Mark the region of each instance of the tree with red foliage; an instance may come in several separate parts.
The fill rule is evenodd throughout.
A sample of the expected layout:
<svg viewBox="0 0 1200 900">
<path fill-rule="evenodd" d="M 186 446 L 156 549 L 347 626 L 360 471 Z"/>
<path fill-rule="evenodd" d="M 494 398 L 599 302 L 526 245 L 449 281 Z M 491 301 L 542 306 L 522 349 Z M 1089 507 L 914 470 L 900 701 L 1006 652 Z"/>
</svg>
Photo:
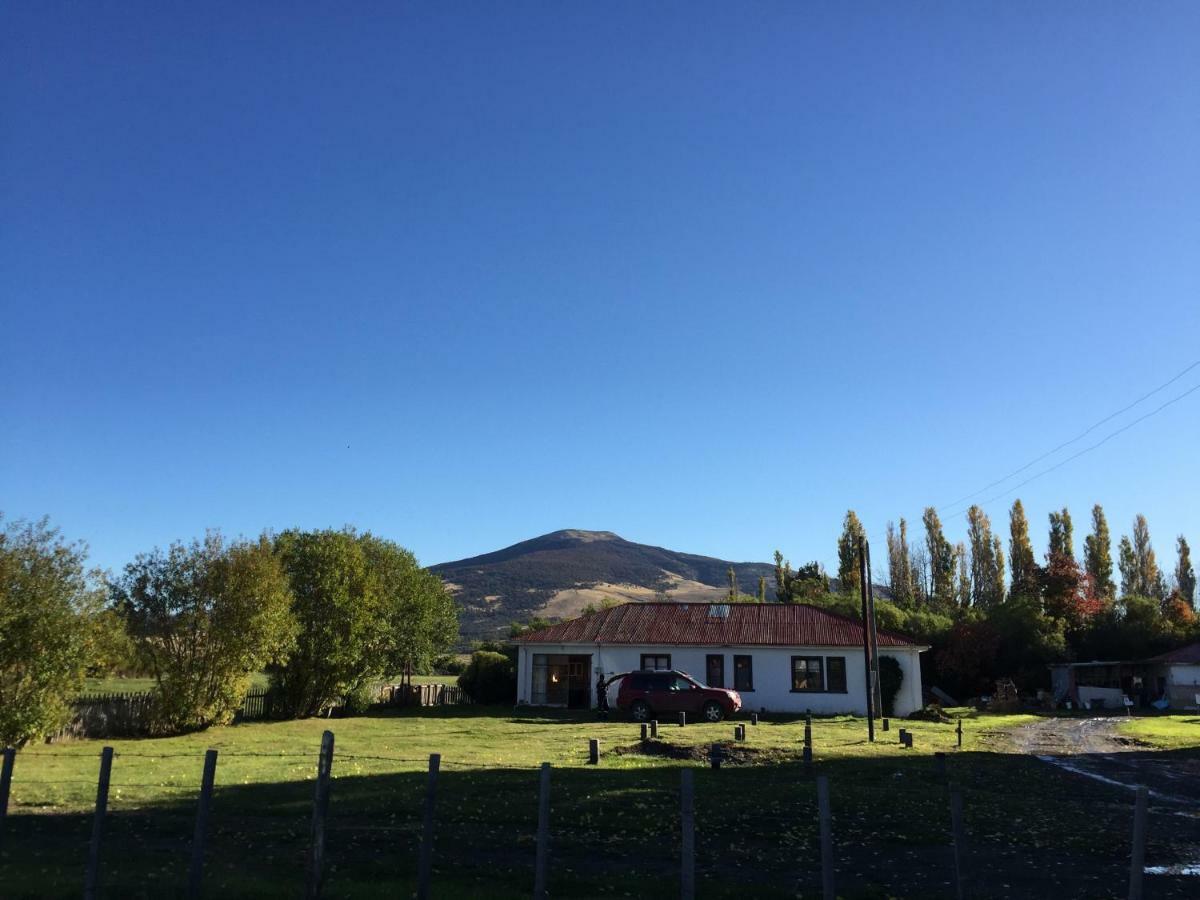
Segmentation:
<svg viewBox="0 0 1200 900">
<path fill-rule="evenodd" d="M 1072 556 L 1062 552 L 1047 553 L 1047 563 L 1039 572 L 1045 615 L 1065 621 L 1069 631 L 1078 631 L 1093 616 L 1103 608 L 1104 602 L 1098 595 L 1094 579 L 1091 574 L 1086 572 Z"/>
<path fill-rule="evenodd" d="M 976 694 L 990 691 L 990 680 L 993 676 L 1000 642 L 1000 635 L 988 622 L 980 620 L 963 620 L 956 623 L 950 631 L 946 646 L 937 654 L 937 667 L 940 675 L 956 683 L 956 690 L 961 693 Z"/>
</svg>

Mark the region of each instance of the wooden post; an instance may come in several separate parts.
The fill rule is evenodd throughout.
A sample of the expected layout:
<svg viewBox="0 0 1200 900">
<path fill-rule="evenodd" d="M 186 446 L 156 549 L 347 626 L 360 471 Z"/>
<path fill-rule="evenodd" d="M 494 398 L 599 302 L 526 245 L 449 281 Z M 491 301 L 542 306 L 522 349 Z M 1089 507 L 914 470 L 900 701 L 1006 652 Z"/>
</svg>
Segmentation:
<svg viewBox="0 0 1200 900">
<path fill-rule="evenodd" d="M 875 737 L 874 724 L 874 692 L 872 658 L 870 635 L 867 584 L 869 580 L 865 550 L 865 541 L 861 536 L 858 541 L 858 552 L 860 567 L 860 588 L 863 632 L 864 666 L 869 742 L 874 742 Z"/>
<path fill-rule="evenodd" d="M 686 711 L 680 711 L 678 715 L 679 719 L 678 723 L 680 727 L 684 727 L 686 724 Z"/>
<path fill-rule="evenodd" d="M 98 892 L 100 851 L 104 820 L 106 813 L 113 752 L 112 747 L 103 747 L 102 752 L 92 833 L 89 849 L 84 891 L 84 900 L 95 900 Z"/>
<path fill-rule="evenodd" d="M 946 757 L 946 753 L 938 751 L 934 755 L 934 765 L 936 778 L 941 781 L 945 781 L 947 776 Z"/>
<path fill-rule="evenodd" d="M 883 711 L 879 666 L 879 654 L 873 586 L 873 582 L 870 576 L 871 570 L 871 559 L 869 541 L 864 540 L 867 578 L 866 580 L 868 607 L 871 652 L 873 702 L 875 715 L 882 717 Z"/>
<path fill-rule="evenodd" d="M 710 748 L 709 756 L 711 768 L 715 770 L 720 770 L 723 754 L 721 744 L 713 743 Z"/>
<path fill-rule="evenodd" d="M 693 771 L 689 768 L 683 768 L 681 774 L 681 900 L 693 900 L 695 892 L 694 805 Z"/>
<path fill-rule="evenodd" d="M 538 816 L 536 843 L 534 893 L 534 900 L 547 900 L 547 873 L 549 846 L 550 786 L 550 763 L 542 762 L 540 773 Z"/>
<path fill-rule="evenodd" d="M 961 715 L 957 720 L 957 725 L 956 729 L 957 735 L 957 747 L 961 749 L 963 742 L 963 731 Z"/>
<path fill-rule="evenodd" d="M 885 716 L 882 720 L 882 731 L 887 733 L 890 729 L 889 719 Z"/>
<path fill-rule="evenodd" d="M 658 735 L 658 724 L 657 720 L 651 720 L 650 725 L 650 735 L 652 739 L 657 739 Z"/>
<path fill-rule="evenodd" d="M 202 896 L 202 878 L 208 819 L 214 782 L 218 751 L 210 748 L 205 755 L 200 793 L 196 816 L 191 859 L 188 876 L 188 896 L 194 900 Z"/>
<path fill-rule="evenodd" d="M 1133 839 L 1131 856 L 1129 890 L 1128 894 L 1129 900 L 1143 900 L 1143 881 L 1145 862 L 1145 855 L 1148 791 L 1144 785 L 1136 788 L 1133 827 Z"/>
<path fill-rule="evenodd" d="M 641 723 L 641 734 L 640 738 L 642 742 L 646 742 L 648 737 L 649 731 L 647 723 Z"/>
<path fill-rule="evenodd" d="M 325 838 L 325 820 L 328 808 L 329 790 L 329 783 L 334 747 L 334 734 L 326 729 L 323 734 L 318 764 L 310 839 L 310 846 L 305 895 L 308 900 L 314 900 L 320 895 L 323 872 L 323 861 Z"/>
<path fill-rule="evenodd" d="M 752 726 L 758 726 L 758 713 L 752 712 L 750 717 Z"/>
<path fill-rule="evenodd" d="M 424 807 L 422 839 L 418 864 L 418 875 L 417 896 L 418 900 L 425 900 L 429 897 L 432 851 L 434 835 L 434 814 L 437 778 L 440 768 L 440 754 L 434 753 L 429 756 L 427 788 Z"/>
<path fill-rule="evenodd" d="M 966 849 L 965 832 L 963 820 L 963 800 L 961 792 L 956 788 L 952 786 L 950 796 L 955 886 L 957 900 L 964 900 L 965 895 L 964 882 L 964 866 Z"/>
<path fill-rule="evenodd" d="M 4 832 L 12 775 L 15 759 L 15 748 L 8 747 L 2 749 L 2 764 L 0 764 L 0 848 L 2 848 Z"/>
<path fill-rule="evenodd" d="M 600 752 L 598 739 L 593 738 L 589 740 L 589 764 L 594 765 L 599 765 L 599 760 Z"/>
<path fill-rule="evenodd" d="M 834 870 L 829 786 L 827 776 L 819 775 L 816 782 L 818 803 L 822 878 L 822 900 L 835 900 L 836 896 L 834 880 Z"/>
</svg>

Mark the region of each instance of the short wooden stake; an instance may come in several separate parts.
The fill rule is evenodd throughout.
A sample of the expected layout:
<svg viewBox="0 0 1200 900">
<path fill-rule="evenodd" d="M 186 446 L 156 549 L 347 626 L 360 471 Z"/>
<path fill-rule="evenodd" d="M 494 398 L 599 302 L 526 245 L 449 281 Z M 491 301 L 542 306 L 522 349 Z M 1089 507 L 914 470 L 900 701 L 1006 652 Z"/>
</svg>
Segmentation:
<svg viewBox="0 0 1200 900">
<path fill-rule="evenodd" d="M 593 738 L 589 740 L 589 757 L 588 762 L 592 765 L 599 765 L 599 760 L 600 752 L 598 739 Z"/>
<path fill-rule="evenodd" d="M 680 711 L 678 715 L 678 723 L 680 727 L 685 727 L 687 719 L 685 711 Z"/>
<path fill-rule="evenodd" d="M 534 900 L 544 900 L 547 896 L 547 874 L 549 847 L 550 779 L 551 764 L 543 761 L 540 771 L 538 814 L 536 844 L 534 890 Z"/>
<path fill-rule="evenodd" d="M 890 723 L 888 718 L 884 717 L 882 720 L 882 731 L 887 733 L 890 729 Z"/>
<path fill-rule="evenodd" d="M 681 900 L 693 900 L 695 893 L 695 857 L 694 834 L 694 796 L 693 773 L 690 768 L 683 768 L 681 774 Z"/>
<path fill-rule="evenodd" d="M 3 844 L 4 830 L 12 776 L 15 760 L 16 748 L 8 747 L 0 751 L 2 762 L 0 766 L 0 849 Z"/>
<path fill-rule="evenodd" d="M 829 785 L 827 776 L 821 775 L 816 779 L 819 819 L 821 863 L 822 869 L 822 895 L 825 900 L 835 900 L 836 896 L 834 877 L 834 869 Z"/>
<path fill-rule="evenodd" d="M 956 730 L 957 734 L 957 746 L 961 749 L 963 742 L 963 730 L 961 717 L 958 717 Z"/>
<path fill-rule="evenodd" d="M 323 860 L 325 840 L 325 821 L 328 808 L 330 777 L 334 748 L 334 734 L 326 729 L 323 733 L 318 763 L 310 838 L 310 849 L 308 862 L 305 897 L 312 900 L 320 896 L 323 876 Z"/>
<path fill-rule="evenodd" d="M 429 756 L 427 786 L 423 815 L 422 839 L 418 864 L 418 873 L 417 896 L 418 900 L 428 900 L 430 889 L 431 865 L 434 835 L 434 820 L 436 788 L 440 765 L 440 754 L 434 753 Z"/>
<path fill-rule="evenodd" d="M 1144 874 L 1148 795 L 1148 790 L 1144 785 L 1136 788 L 1133 825 L 1133 835 L 1128 896 L 1130 900 L 1143 900 L 1143 878 Z"/>
<path fill-rule="evenodd" d="M 642 742 L 647 741 L 649 730 L 647 723 L 641 723 L 641 729 L 640 727 L 641 734 L 640 738 Z"/>
<path fill-rule="evenodd" d="M 758 726 L 758 713 L 752 712 L 750 717 L 752 726 Z"/>
<path fill-rule="evenodd" d="M 92 833 L 89 849 L 84 891 L 84 900 L 95 900 L 98 893 L 100 852 L 104 818 L 106 814 L 113 753 L 112 747 L 104 747 L 102 751 Z"/>
<path fill-rule="evenodd" d="M 650 725 L 650 734 L 651 738 L 657 739 L 658 735 L 658 724 L 657 720 L 651 720 Z"/>
<path fill-rule="evenodd" d="M 709 756 L 711 768 L 715 770 L 720 770 L 723 757 L 723 751 L 720 744 L 715 743 L 710 746 Z"/>
<path fill-rule="evenodd" d="M 191 859 L 188 876 L 188 896 L 194 900 L 202 896 L 202 879 L 207 826 L 215 777 L 218 751 L 210 748 L 205 755 L 200 793 L 195 822 Z"/>
<path fill-rule="evenodd" d="M 964 868 L 966 848 L 965 832 L 963 818 L 963 800 L 961 792 L 952 786 L 950 796 L 954 872 L 956 896 L 957 900 L 964 900 L 965 895 L 964 882 Z"/>
</svg>

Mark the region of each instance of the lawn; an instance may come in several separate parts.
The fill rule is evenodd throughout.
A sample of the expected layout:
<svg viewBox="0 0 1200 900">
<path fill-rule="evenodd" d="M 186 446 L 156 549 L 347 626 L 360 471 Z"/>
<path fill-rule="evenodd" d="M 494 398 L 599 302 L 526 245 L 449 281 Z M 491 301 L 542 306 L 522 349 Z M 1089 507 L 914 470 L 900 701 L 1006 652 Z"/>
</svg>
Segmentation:
<svg viewBox="0 0 1200 900">
<path fill-rule="evenodd" d="M 1172 750 L 1200 747 L 1200 715 L 1194 713 L 1185 715 L 1169 715 L 1132 718 L 1122 724 L 1119 730 L 1124 735 L 1159 749 Z"/>
<path fill-rule="evenodd" d="M 553 859 L 550 890 L 554 896 L 652 896 L 677 894 L 679 768 L 695 767 L 699 896 L 810 896 L 819 886 L 814 780 L 800 761 L 803 721 L 764 719 L 732 746 L 733 725 L 660 725 L 660 740 L 642 748 L 637 725 L 624 721 L 598 722 L 590 715 L 447 707 L 342 719 L 242 724 L 181 737 L 106 742 L 116 749 L 103 861 L 103 882 L 110 896 L 156 896 L 178 892 L 185 871 L 203 754 L 209 746 L 220 751 L 206 878 L 210 896 L 295 896 L 301 892 L 317 751 L 324 728 L 336 733 L 327 851 L 327 897 L 407 896 L 412 893 L 428 753 L 441 752 L 433 896 L 527 897 L 531 887 L 538 763 L 551 762 Z M 950 897 L 947 786 L 936 774 L 932 753 L 947 752 L 949 778 L 962 787 L 972 847 L 969 873 L 972 896 L 1120 896 L 1127 873 L 1128 794 L 1005 751 L 1005 732 L 1029 717 L 983 716 L 964 720 L 964 748 L 957 750 L 954 725 L 896 721 L 870 745 L 863 720 L 841 717 L 814 719 L 815 770 L 830 777 L 840 894 L 849 897 Z M 75 896 L 80 892 L 101 741 L 32 746 L 18 754 L 0 864 L 5 897 Z M 706 748 L 715 741 L 731 743 L 736 761 L 715 772 L 705 767 Z M 1170 829 L 1153 828 L 1149 860 L 1176 854 Z M 587 766 L 587 739 L 601 740 L 601 764 Z M 914 732 L 912 751 L 897 744 L 900 725 Z"/>
<path fill-rule="evenodd" d="M 152 691 L 156 683 L 154 677 L 111 677 L 85 679 L 83 694 L 110 693 L 139 693 Z M 411 681 L 415 684 L 437 683 L 442 684 L 457 684 L 457 675 L 413 675 Z M 252 676 L 251 685 L 256 688 L 265 688 L 269 686 L 269 676 L 265 673 L 257 673 Z M 400 679 L 398 677 L 394 680 L 398 683 Z"/>
</svg>

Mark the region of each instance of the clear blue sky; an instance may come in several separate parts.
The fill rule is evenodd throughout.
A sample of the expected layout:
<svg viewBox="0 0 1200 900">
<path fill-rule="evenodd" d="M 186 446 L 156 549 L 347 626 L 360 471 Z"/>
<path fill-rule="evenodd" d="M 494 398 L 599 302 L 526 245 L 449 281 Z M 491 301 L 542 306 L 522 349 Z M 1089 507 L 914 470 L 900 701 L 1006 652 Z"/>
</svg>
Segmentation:
<svg viewBox="0 0 1200 900">
<path fill-rule="evenodd" d="M 830 559 L 844 510 L 856 508 L 881 554 L 885 523 L 981 488 L 1200 359 L 1200 5 L 1174 4 L 369 3 L 346 5 L 27 2 L 6 5 L 0 51 L 0 503 L 8 518 L 48 515 L 71 537 L 89 541 L 96 564 L 117 568 L 139 551 L 218 526 L 228 534 L 351 523 L 400 541 L 427 563 L 476 554 L 560 527 L 609 529 L 635 540 L 735 559 Z M 1104 502 L 1116 536 L 1142 511 L 1165 565 L 1180 531 L 1200 543 L 1200 391 L 1019 492 L 1042 543 L 1049 509 L 1070 505 L 1081 538 L 1092 502 Z M 1200 382 L 1198 369 L 1090 439 Z M 1008 495 L 986 506 L 1006 534 Z"/>
</svg>

